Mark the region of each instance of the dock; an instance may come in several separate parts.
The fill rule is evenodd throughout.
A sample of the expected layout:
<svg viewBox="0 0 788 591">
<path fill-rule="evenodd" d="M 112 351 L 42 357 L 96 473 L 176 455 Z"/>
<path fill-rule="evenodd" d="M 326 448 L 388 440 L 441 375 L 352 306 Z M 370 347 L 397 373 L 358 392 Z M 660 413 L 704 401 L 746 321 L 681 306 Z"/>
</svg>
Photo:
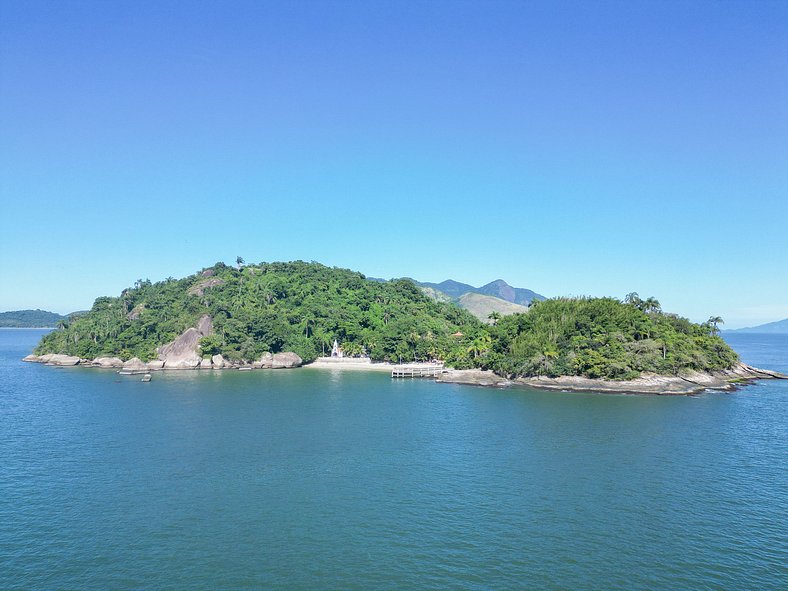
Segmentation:
<svg viewBox="0 0 788 591">
<path fill-rule="evenodd" d="M 391 377 L 394 378 L 411 378 L 432 377 L 436 377 L 440 376 L 444 369 L 443 364 L 409 364 L 407 365 L 397 365 L 392 368 Z"/>
</svg>

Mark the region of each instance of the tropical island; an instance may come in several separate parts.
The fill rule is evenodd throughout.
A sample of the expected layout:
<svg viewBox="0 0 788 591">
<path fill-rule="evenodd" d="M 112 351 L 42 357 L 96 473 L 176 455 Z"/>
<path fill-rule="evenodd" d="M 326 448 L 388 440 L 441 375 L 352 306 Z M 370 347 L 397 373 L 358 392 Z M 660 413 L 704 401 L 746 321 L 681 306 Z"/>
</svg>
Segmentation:
<svg viewBox="0 0 788 591">
<path fill-rule="evenodd" d="M 376 280 L 357 272 L 299 261 L 245 265 L 239 256 L 236 268 L 220 262 L 182 279 L 171 278 L 155 283 L 142 279 L 116 297 L 99 297 L 88 313 L 61 321 L 57 330 L 45 335 L 27 360 L 54 364 L 145 369 L 196 369 L 296 367 L 327 355 L 338 341 L 345 357 L 392 363 L 439 360 L 451 369 L 440 380 L 497 385 L 514 381 L 546 388 L 684 393 L 710 387 L 727 387 L 745 380 L 779 375 L 745 366 L 718 333 L 718 316 L 701 325 L 662 310 L 657 300 L 630 293 L 623 301 L 609 297 L 532 299 L 525 312 L 505 315 L 493 311 L 485 323 L 447 298 L 436 297 L 432 287 L 420 287 L 410 279 Z"/>
<path fill-rule="evenodd" d="M 0 328 L 55 328 L 61 322 L 65 320 L 71 315 L 65 316 L 52 312 L 37 309 L 33 310 L 19 310 L 0 312 Z"/>
</svg>

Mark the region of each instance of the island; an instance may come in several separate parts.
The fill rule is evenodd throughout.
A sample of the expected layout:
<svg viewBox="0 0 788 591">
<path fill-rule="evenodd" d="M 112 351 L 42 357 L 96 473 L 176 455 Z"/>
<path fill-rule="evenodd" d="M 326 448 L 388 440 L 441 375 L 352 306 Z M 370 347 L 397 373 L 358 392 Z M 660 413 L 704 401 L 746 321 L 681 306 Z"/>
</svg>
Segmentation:
<svg viewBox="0 0 788 591">
<path fill-rule="evenodd" d="M 304 261 L 245 264 L 239 256 L 237 267 L 219 262 L 183 279 L 170 278 L 156 283 L 141 279 L 116 297 L 99 297 L 88 313 L 62 321 L 58 329 L 44 336 L 27 360 L 58 365 L 112 367 L 144 371 L 164 369 L 264 369 L 291 368 L 336 355 L 338 346 L 342 357 L 382 363 L 441 362 L 447 369 L 438 380 L 488 385 L 525 384 L 540 388 L 685 394 L 708 388 L 729 388 L 753 379 L 783 377 L 776 373 L 747 367 L 718 334 L 719 317 L 701 325 L 662 310 L 657 300 L 630 293 L 622 300 L 610 297 L 565 297 L 531 301 L 525 311 L 507 315 L 494 312 L 485 323 L 451 301 L 430 296 L 430 289 L 407 279 L 373 280 L 357 272 Z"/>
</svg>

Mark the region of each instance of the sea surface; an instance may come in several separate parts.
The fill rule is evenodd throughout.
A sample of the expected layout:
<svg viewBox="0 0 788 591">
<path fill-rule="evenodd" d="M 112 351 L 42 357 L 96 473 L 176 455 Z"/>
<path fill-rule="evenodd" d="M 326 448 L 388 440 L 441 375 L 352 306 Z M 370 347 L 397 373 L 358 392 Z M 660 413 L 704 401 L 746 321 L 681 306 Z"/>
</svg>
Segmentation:
<svg viewBox="0 0 788 591">
<path fill-rule="evenodd" d="M 44 331 L 0 329 L 0 589 L 122 590 L 127 589 L 419 589 L 788 590 L 788 381 L 762 381 L 734 392 L 682 397 L 612 395 L 488 389 L 415 380 L 392 381 L 386 374 L 313 370 L 158 373 L 150 384 L 107 370 L 48 367 L 20 362 Z M 726 337 L 748 363 L 788 372 L 787 335 L 733 335 Z"/>
</svg>

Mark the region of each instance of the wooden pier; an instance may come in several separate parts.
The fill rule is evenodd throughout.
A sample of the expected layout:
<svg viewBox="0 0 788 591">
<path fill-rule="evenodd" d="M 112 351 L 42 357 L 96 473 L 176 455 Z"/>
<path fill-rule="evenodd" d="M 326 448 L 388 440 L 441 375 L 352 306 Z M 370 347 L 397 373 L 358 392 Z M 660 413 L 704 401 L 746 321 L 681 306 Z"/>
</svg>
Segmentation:
<svg viewBox="0 0 788 591">
<path fill-rule="evenodd" d="M 397 365 L 392 369 L 391 378 L 407 378 L 436 377 L 440 376 L 444 368 L 442 364 L 411 364 L 407 365 Z"/>
</svg>

